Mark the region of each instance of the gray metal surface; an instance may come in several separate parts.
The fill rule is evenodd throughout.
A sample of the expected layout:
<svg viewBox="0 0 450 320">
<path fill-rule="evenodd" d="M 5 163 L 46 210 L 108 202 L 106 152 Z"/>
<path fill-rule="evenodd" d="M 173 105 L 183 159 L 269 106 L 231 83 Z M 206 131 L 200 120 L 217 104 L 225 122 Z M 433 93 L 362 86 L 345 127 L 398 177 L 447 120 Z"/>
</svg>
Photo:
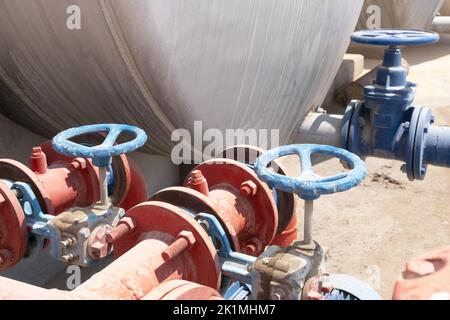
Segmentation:
<svg viewBox="0 0 450 320">
<path fill-rule="evenodd" d="M 175 128 L 186 128 L 192 130 L 194 120 L 203 120 L 203 129 L 216 128 L 221 130 L 242 128 L 280 129 L 280 144 L 288 143 L 292 133 L 311 107 L 320 105 L 336 74 L 348 45 L 362 6 L 362 0 L 226 0 L 97 0 L 36 0 L 30 1 L 0 0 L 0 111 L 10 118 L 37 133 L 49 137 L 66 128 L 91 123 L 125 123 L 139 126 L 150 135 L 144 151 L 159 154 L 168 154 L 171 149 L 170 135 Z M 77 3 L 81 9 L 81 30 L 68 30 L 66 26 L 66 8 Z"/>
<path fill-rule="evenodd" d="M 357 30 L 368 29 L 367 20 L 374 13 L 367 13 L 368 6 L 377 5 L 381 10 L 381 25 L 378 27 L 385 28 L 401 28 L 425 30 L 430 29 L 434 18 L 441 7 L 444 0 L 365 0 L 357 26 Z"/>
</svg>

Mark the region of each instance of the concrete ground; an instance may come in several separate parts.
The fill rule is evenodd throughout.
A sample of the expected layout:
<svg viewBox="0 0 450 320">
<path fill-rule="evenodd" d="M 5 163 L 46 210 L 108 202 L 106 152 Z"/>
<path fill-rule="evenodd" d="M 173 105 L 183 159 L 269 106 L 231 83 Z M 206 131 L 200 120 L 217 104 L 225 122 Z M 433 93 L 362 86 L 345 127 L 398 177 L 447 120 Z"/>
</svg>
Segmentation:
<svg viewBox="0 0 450 320">
<path fill-rule="evenodd" d="M 393 285 L 407 260 L 430 249 L 450 244 L 450 169 L 429 167 L 425 181 L 410 182 L 400 170 L 402 162 L 370 158 L 366 162 L 369 175 L 361 185 L 347 192 L 323 197 L 315 202 L 315 218 L 314 231 L 315 239 L 328 249 L 328 259 L 329 267 L 332 272 L 346 273 L 364 280 L 376 288 L 384 299 L 391 299 Z M 405 58 L 411 65 L 409 80 L 419 84 L 415 104 L 430 107 L 437 116 L 438 124 L 450 125 L 450 35 L 443 35 L 440 43 L 430 46 L 405 49 Z M 331 173 L 339 169 L 339 161 L 328 161 L 317 166 L 318 171 Z M 366 69 L 377 65 L 380 61 L 366 60 Z"/>
</svg>

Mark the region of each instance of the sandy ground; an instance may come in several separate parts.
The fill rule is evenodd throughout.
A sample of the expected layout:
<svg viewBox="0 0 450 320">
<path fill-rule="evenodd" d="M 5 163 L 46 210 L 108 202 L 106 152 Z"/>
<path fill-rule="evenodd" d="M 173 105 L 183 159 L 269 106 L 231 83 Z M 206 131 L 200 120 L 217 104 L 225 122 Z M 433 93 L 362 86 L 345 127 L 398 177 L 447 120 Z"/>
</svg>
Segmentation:
<svg viewBox="0 0 450 320">
<path fill-rule="evenodd" d="M 392 296 L 392 288 L 404 265 L 407 260 L 430 249 L 450 244 L 450 169 L 429 167 L 426 179 L 420 182 L 410 182 L 400 170 L 402 162 L 369 158 L 366 162 L 369 176 L 361 185 L 347 192 L 323 197 L 315 202 L 315 220 L 314 231 L 315 239 L 328 249 L 328 259 L 329 267 L 332 272 L 346 273 L 357 277 L 373 285 L 386 300 Z M 416 104 L 431 107 L 437 116 L 438 124 L 450 125 L 450 36 L 444 36 L 438 45 L 416 48 L 408 48 L 405 52 L 405 57 L 411 66 L 409 80 L 419 83 Z M 317 171 L 328 172 L 339 170 L 339 161 L 329 161 L 319 165 Z M 365 63 L 369 68 L 378 62 L 370 60 Z"/>
</svg>

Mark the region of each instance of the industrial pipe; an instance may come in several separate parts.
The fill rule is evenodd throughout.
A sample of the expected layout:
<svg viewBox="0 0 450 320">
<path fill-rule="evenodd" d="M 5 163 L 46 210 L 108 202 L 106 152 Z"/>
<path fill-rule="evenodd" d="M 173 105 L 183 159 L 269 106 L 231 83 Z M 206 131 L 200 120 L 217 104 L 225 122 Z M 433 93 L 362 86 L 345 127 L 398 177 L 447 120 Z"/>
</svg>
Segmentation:
<svg viewBox="0 0 450 320">
<path fill-rule="evenodd" d="M 399 46 L 410 45 L 420 45 L 437 42 L 439 38 L 438 34 L 413 30 L 380 30 L 357 31 L 352 38 L 354 42 L 376 45 L 384 45 L 389 47 L 385 51 L 383 65 L 378 68 L 375 83 L 364 88 L 364 101 L 353 101 L 349 104 L 343 117 L 317 114 L 310 115 L 307 122 L 300 128 L 297 142 L 320 142 L 332 145 L 340 144 L 340 146 L 362 157 L 369 156 L 401 160 L 406 163 L 401 167 L 410 180 L 423 180 L 426 174 L 426 168 L 428 164 L 446 167 L 450 167 L 450 127 L 433 125 L 436 119 L 429 108 L 416 107 L 412 105 L 415 96 L 416 84 L 406 81 L 407 71 L 402 65 L 402 54 Z M 307 129 L 315 133 L 317 138 L 305 133 Z"/>
<path fill-rule="evenodd" d="M 437 32 L 440 33 L 450 33 L 450 17 L 448 16 L 436 16 L 433 21 L 432 25 L 432 29 Z"/>
<path fill-rule="evenodd" d="M 299 208 L 299 199 L 293 193 L 289 193 L 278 190 L 275 188 L 271 188 L 273 197 L 277 207 L 278 217 L 278 227 L 275 237 L 270 244 L 285 247 L 291 245 L 294 241 L 298 239 L 297 228 L 297 215 Z M 265 151 L 264 149 L 254 146 L 248 145 L 236 145 L 223 150 L 219 157 L 235 160 L 245 164 L 253 170 L 257 158 L 262 155 Z M 288 175 L 288 171 L 285 165 L 281 161 L 275 160 L 271 165 L 275 171 L 282 175 Z"/>
<path fill-rule="evenodd" d="M 29 168 L 17 161 L 8 159 L 0 159 L 0 179 L 24 182 L 30 185 L 42 208 L 47 214 L 56 215 L 71 207 L 87 207 L 100 200 L 99 187 L 99 172 L 89 159 L 70 157 L 59 154 L 53 150 L 50 141 L 32 149 Z M 122 207 L 126 210 L 147 199 L 147 189 L 142 175 L 136 165 L 124 155 L 114 158 L 109 175 L 109 195 L 114 205 Z M 128 199 L 133 196 L 132 202 Z M 135 187 L 133 185 L 139 186 L 139 190 Z"/>
<path fill-rule="evenodd" d="M 293 139 L 295 144 L 310 143 L 328 145 L 337 147 L 341 147 L 341 134 L 343 123 L 343 115 L 332 115 L 321 113 L 313 112 L 308 114 L 305 120 L 298 129 Z"/>
<path fill-rule="evenodd" d="M 79 134 L 80 128 L 69 129 L 65 132 L 74 133 L 74 141 L 62 144 L 62 153 L 56 151 L 50 140 L 39 147 L 33 148 L 28 167 L 16 161 L 8 159 L 0 159 L 0 233 L 0 251 L 4 253 L 0 263 L 0 270 L 10 269 L 26 255 L 33 258 L 38 256 L 43 248 L 50 244 L 50 253 L 56 258 L 68 263 L 78 263 L 84 267 L 90 262 L 90 258 L 86 256 L 85 241 L 89 242 L 89 254 L 96 259 L 107 254 L 106 248 L 96 240 L 101 233 L 94 232 L 98 226 L 112 225 L 119 220 L 120 212 L 129 208 L 147 199 L 147 190 L 144 179 L 139 170 L 123 153 L 131 150 L 129 141 L 124 151 L 99 168 L 95 165 L 96 157 L 84 157 L 67 152 L 75 150 L 74 145 L 91 150 L 101 143 L 102 152 L 121 148 L 121 145 L 115 145 L 106 150 L 105 141 L 113 143 L 122 130 L 132 130 L 128 127 L 116 125 L 101 126 L 104 130 L 87 131 L 83 134 Z M 146 135 L 137 128 L 132 128 L 140 134 L 138 138 L 145 143 Z M 71 230 L 65 230 L 70 223 L 79 225 Z M 91 208 L 100 200 L 101 207 Z M 93 251 L 90 245 L 97 246 Z M 103 135 L 108 131 L 108 137 Z"/>
<path fill-rule="evenodd" d="M 444 126 L 435 126 L 433 125 L 429 127 L 428 135 L 427 133 L 426 137 L 424 150 L 425 152 L 424 157 L 426 163 L 437 166 L 446 167 L 450 167 L 450 127 Z"/>
<path fill-rule="evenodd" d="M 278 212 L 272 191 L 264 182 L 259 179 L 254 171 L 246 165 L 237 161 L 226 159 L 214 159 L 201 164 L 188 175 L 184 183 L 184 187 L 175 187 L 167 188 L 156 193 L 150 200 L 161 201 L 172 204 L 194 215 L 204 212 L 211 213 L 219 219 L 230 238 L 235 251 L 257 256 L 273 241 L 278 229 Z"/>
<path fill-rule="evenodd" d="M 179 209 L 167 204 L 155 202 L 148 202 L 139 205 L 127 212 L 127 217 L 131 217 L 135 223 L 135 228 L 119 239 L 114 240 L 114 251 L 115 261 L 71 292 L 42 289 L 19 282 L 0 277 L 0 299 L 98 299 L 117 300 L 121 299 L 134 300 L 142 299 L 161 284 L 173 280 L 187 280 L 202 286 L 206 286 L 214 290 L 219 289 L 221 276 L 216 250 L 207 233 L 193 217 Z M 169 258 L 165 259 L 163 253 L 172 247 L 180 233 L 182 238 L 187 234 L 192 244 Z"/>
<path fill-rule="evenodd" d="M 320 285 L 328 277 L 324 263 L 324 253 L 319 244 L 312 239 L 312 201 L 323 195 L 345 191 L 359 184 L 366 175 L 364 164 L 358 157 L 344 150 L 327 146 L 313 145 L 292 145 L 268 151 L 258 158 L 253 169 L 242 163 L 227 159 L 218 159 L 201 164 L 186 178 L 185 187 L 165 189 L 153 197 L 166 202 L 152 200 L 138 205 L 127 211 L 125 216 L 115 226 L 106 225 L 95 239 L 100 246 L 103 242 L 113 248 L 114 262 L 69 293 L 58 291 L 43 291 L 40 296 L 51 299 L 223 299 L 217 290 L 221 288 L 225 297 L 248 298 L 252 292 L 264 294 L 272 299 L 300 299 L 312 297 L 311 292 L 317 293 L 314 297 L 318 299 L 330 299 L 325 293 L 332 291 L 336 293 L 332 298 L 339 298 L 343 294 L 338 287 Z M 275 204 L 273 190 L 268 186 L 287 193 L 295 193 L 306 201 L 305 226 L 305 241 L 295 242 L 288 247 L 269 246 L 277 230 L 278 213 Z M 337 157 L 349 165 L 351 171 L 320 179 L 313 171 L 310 159 L 311 154 L 319 154 Z M 301 177 L 295 178 L 283 175 L 267 166 L 278 158 L 293 153 L 299 154 L 303 172 Z M 41 290 L 18 283 L 5 281 L 8 292 L 0 292 L 0 298 L 32 298 L 25 290 L 38 295 Z M 349 296 L 356 297 L 350 289 Z M 315 281 L 313 287 L 306 284 Z M 286 269 L 286 264 L 294 267 Z"/>
</svg>

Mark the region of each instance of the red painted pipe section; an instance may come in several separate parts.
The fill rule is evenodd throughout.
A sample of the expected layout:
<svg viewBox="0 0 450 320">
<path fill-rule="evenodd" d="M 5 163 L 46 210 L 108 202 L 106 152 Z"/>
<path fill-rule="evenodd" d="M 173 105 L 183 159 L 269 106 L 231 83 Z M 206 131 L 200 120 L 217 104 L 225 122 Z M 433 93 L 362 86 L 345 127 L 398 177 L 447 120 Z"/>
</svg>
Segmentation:
<svg viewBox="0 0 450 320">
<path fill-rule="evenodd" d="M 71 292 L 52 289 L 50 290 L 35 286 L 22 282 L 4 277 L 0 277 L 0 300 L 57 300 L 78 299 L 82 299 L 82 297 L 78 297 Z"/>
<path fill-rule="evenodd" d="M 169 262 L 165 262 L 160 255 L 163 250 L 168 246 L 169 239 L 164 233 L 158 234 L 148 234 L 149 239 L 144 240 L 138 244 L 103 270 L 93 276 L 79 287 L 70 292 L 54 290 L 47 290 L 25 284 L 0 277 L 0 296 L 0 300 L 9 299 L 82 299 L 109 300 L 138 300 L 142 298 L 146 295 L 154 288 L 164 281 L 179 279 L 183 279 L 184 275 L 189 274 L 191 266 L 186 264 L 180 259 L 175 259 Z"/>
<path fill-rule="evenodd" d="M 223 300 L 223 297 L 215 290 L 209 287 L 203 286 L 192 282 L 181 280 L 174 280 L 163 283 L 159 286 L 153 290 L 141 300 Z"/>
<path fill-rule="evenodd" d="M 203 163 L 190 173 L 186 179 L 183 187 L 173 187 L 162 190 L 154 195 L 151 200 L 165 202 L 186 210 L 193 214 L 208 213 L 215 215 L 222 224 L 230 240 L 235 251 L 257 256 L 273 241 L 278 225 L 278 212 L 273 197 L 272 192 L 266 184 L 259 180 L 254 171 L 244 164 L 234 160 L 226 159 L 217 159 Z"/>
<path fill-rule="evenodd" d="M 278 221 L 278 228 L 275 237 L 271 243 L 271 245 L 276 245 L 284 247 L 288 246 L 298 239 L 297 230 L 297 219 L 298 205 L 299 201 L 298 197 L 291 193 L 286 193 L 281 191 L 277 191 L 278 203 L 277 207 Z M 225 149 L 222 153 L 222 157 L 229 159 L 238 161 L 247 164 L 254 165 L 257 158 L 265 152 L 265 150 L 256 146 L 246 145 L 236 145 Z M 279 174 L 286 175 L 288 171 L 284 164 L 280 161 L 276 159 L 272 164 L 274 170 Z M 249 192 L 249 187 L 243 190 L 244 194 Z"/>
<path fill-rule="evenodd" d="M 99 183 L 99 172 L 89 159 L 66 157 L 54 151 L 49 140 L 40 146 L 33 148 L 28 167 L 17 161 L 6 159 L 0 159 L 0 181 L 4 179 L 13 182 L 21 182 L 28 183 L 32 189 L 44 212 L 53 215 L 57 215 L 72 207 L 88 207 L 100 200 Z M 27 244 L 27 234 L 23 209 L 17 200 L 17 196 L 5 184 L 0 183 L 0 272 L 12 267 L 23 258 Z M 137 166 L 124 155 L 113 158 L 112 166 L 114 170 L 115 184 L 111 198 L 112 204 L 126 210 L 148 199 L 148 193 L 145 181 Z"/>
<path fill-rule="evenodd" d="M 49 167 L 45 163 L 45 156 L 40 148 L 35 148 L 30 161 L 33 168 L 40 171 L 35 171 L 14 160 L 4 159 L 0 159 L 0 179 L 23 182 L 30 184 L 40 204 L 46 213 L 55 215 L 69 208 L 76 206 L 87 206 L 95 202 L 99 195 L 99 188 L 98 171 L 90 162 L 83 159 L 77 159 L 70 163 L 64 162 L 58 162 L 52 163 Z"/>
<path fill-rule="evenodd" d="M 115 187 L 111 199 L 114 206 L 127 210 L 138 204 L 148 200 L 148 189 L 144 177 L 137 166 L 132 159 L 123 154 L 113 158 L 112 169 L 113 167 L 115 178 Z M 47 165 L 52 166 L 59 164 L 75 163 L 75 167 L 78 167 L 77 162 L 84 159 L 68 157 L 60 154 L 53 149 L 50 140 L 40 146 L 47 158 Z M 86 183 L 93 183 L 92 187 L 98 192 L 99 188 L 98 183 L 99 180 L 97 168 L 93 166 L 90 159 L 85 159 L 87 165 L 94 168 L 94 171 L 88 170 L 90 175 L 84 176 Z M 100 200 L 100 196 L 93 195 L 91 199 L 81 197 L 81 203 L 76 206 L 83 207 L 89 206 Z M 90 138 L 92 143 L 95 143 L 95 136 Z"/>
<path fill-rule="evenodd" d="M 289 223 L 285 229 L 276 235 L 271 244 L 272 245 L 276 245 L 282 247 L 286 247 L 291 245 L 294 241 L 298 240 L 298 222 L 297 215 L 293 214 L 291 219 Z"/>
<path fill-rule="evenodd" d="M 189 293 L 194 294 L 191 299 L 195 297 L 208 299 L 212 297 L 220 298 L 216 290 L 220 287 L 220 271 L 216 251 L 208 235 L 192 217 L 173 206 L 155 202 L 148 202 L 135 207 L 128 212 L 127 216 L 132 218 L 136 226 L 114 242 L 114 252 L 116 260 L 71 292 L 42 289 L 12 280 L 0 277 L 0 300 L 9 299 L 69 299 L 136 300 L 153 298 L 150 294 L 154 289 L 167 282 L 175 280 L 185 280 L 192 283 L 182 282 L 182 289 L 178 286 L 166 289 L 160 297 L 177 297 L 182 300 L 188 298 Z M 169 257 L 165 257 L 163 253 L 168 252 L 171 248 L 175 249 Z M 188 245 L 173 246 L 181 239 Z M 204 287 L 209 287 L 205 292 L 206 296 L 200 293 Z"/>
<path fill-rule="evenodd" d="M 126 158 L 130 172 L 129 186 L 127 191 L 123 194 L 123 200 L 119 202 L 116 206 L 125 209 L 123 210 L 128 210 L 138 204 L 143 202 L 147 200 L 149 196 L 146 182 L 140 170 L 133 160 L 128 157 Z"/>
</svg>

